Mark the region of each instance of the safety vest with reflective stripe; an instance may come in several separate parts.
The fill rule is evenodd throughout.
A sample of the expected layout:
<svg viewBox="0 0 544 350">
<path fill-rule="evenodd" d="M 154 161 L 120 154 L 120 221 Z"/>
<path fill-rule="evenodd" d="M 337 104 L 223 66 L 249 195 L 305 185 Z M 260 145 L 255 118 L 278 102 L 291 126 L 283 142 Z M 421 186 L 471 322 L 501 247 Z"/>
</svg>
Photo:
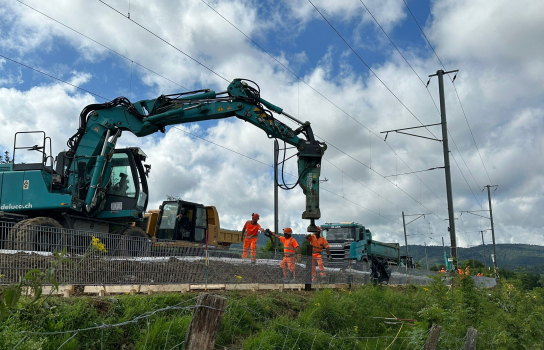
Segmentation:
<svg viewBox="0 0 544 350">
<path fill-rule="evenodd" d="M 250 222 L 252 221 L 247 221 L 245 225 L 244 224 L 244 229 L 246 229 L 246 238 L 249 239 L 256 239 L 258 236 L 259 230 L 261 227 L 258 223 L 254 225 Z"/>
<path fill-rule="evenodd" d="M 287 239 L 284 237 L 280 237 L 280 241 L 283 243 L 284 247 L 284 251 L 285 255 L 293 255 L 295 252 L 295 248 L 297 248 L 299 246 L 297 241 L 292 237 L 288 239 Z"/>
<path fill-rule="evenodd" d="M 319 254 L 321 253 L 323 249 L 325 249 L 329 247 L 329 245 L 327 241 L 324 237 L 320 237 L 318 240 L 315 236 L 316 235 L 312 235 L 311 237 L 312 253 L 315 254 Z"/>
</svg>

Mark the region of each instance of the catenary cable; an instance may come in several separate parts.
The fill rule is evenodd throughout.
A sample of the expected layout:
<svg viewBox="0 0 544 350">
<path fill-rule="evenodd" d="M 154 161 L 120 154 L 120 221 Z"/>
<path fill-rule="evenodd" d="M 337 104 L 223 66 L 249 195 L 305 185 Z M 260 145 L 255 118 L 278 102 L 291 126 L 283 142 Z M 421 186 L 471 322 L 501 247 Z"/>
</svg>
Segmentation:
<svg viewBox="0 0 544 350">
<path fill-rule="evenodd" d="M 190 90 L 184 86 L 179 84 L 160 74 L 139 63 L 128 57 L 114 50 L 109 47 L 86 35 L 63 23 L 50 16 L 23 2 L 19 0 L 16 1 L 40 14 L 61 25 L 80 35 L 102 47 L 119 56 L 137 65 L 158 76 L 188 91 Z"/>
<path fill-rule="evenodd" d="M 221 17 L 254 44 L 264 52 L 298 79 L 342 112 L 347 116 L 367 130 L 375 136 L 381 139 L 381 137 L 367 127 L 356 119 L 317 90 L 305 81 L 271 54 L 255 41 L 252 39 L 225 17 L 209 4 L 203 0 L 200 0 L 205 4 L 218 15 Z M 387 144 L 389 148 L 390 148 L 397 158 L 400 158 L 403 163 L 408 169 L 413 170 L 406 163 L 396 152 L 388 142 Z M 445 204 L 444 200 L 437 196 L 435 192 L 425 183 L 425 185 L 441 202 Z M 359 163 L 371 170 L 373 169 L 360 161 L 356 160 Z M 342 152 L 350 157 L 355 160 L 353 157 L 342 151 Z M 415 176 L 421 181 L 422 181 L 416 174 Z M 375 172 L 382 177 L 384 177 L 383 175 Z M 401 188 L 395 185 L 399 189 Z M 336 149 L 341 150 L 336 147 Z M 442 220 L 444 219 L 438 217 Z"/>
<path fill-rule="evenodd" d="M 454 82 L 452 78 L 450 77 L 453 86 L 458 99 L 465 119 L 475 145 L 479 155 L 481 161 L 487 176 L 491 185 L 492 182 L 482 157 L 478 146 L 471 128 L 463 106 L 459 95 Z M 439 57 L 426 35 L 407 3 L 406 0 L 403 0 L 404 3 L 414 21 L 423 35 L 427 43 L 440 63 L 444 71 L 448 71 L 442 61 Z"/>
<path fill-rule="evenodd" d="M 146 31 L 157 38 L 176 50 L 203 67 L 220 78 L 224 80 L 228 83 L 230 83 L 230 81 L 204 64 L 199 61 L 183 51 L 152 31 L 141 24 L 126 16 L 122 13 L 113 7 L 101 0 L 97 0 L 117 13 Z"/>
<path fill-rule="evenodd" d="M 25 67 L 39 73 L 56 80 L 81 90 L 86 92 L 92 95 L 103 99 L 107 101 L 111 101 L 110 100 L 98 94 L 92 92 L 58 78 L 34 68 L 22 63 L 0 54 L 0 57 L 4 58 L 10 61 Z M 273 165 L 268 164 L 246 155 L 221 145 L 202 137 L 188 132 L 180 128 L 174 126 L 172 127 L 192 136 L 200 139 L 222 148 L 229 151 L 266 166 L 273 168 Z M 325 188 L 320 188 L 324 191 L 344 199 L 347 201 L 364 209 L 387 220 L 400 225 L 400 223 L 394 220 L 361 205 L 353 201 Z M 289 173 L 285 173 L 290 176 L 297 177 L 294 175 Z"/>
<path fill-rule="evenodd" d="M 391 38 L 383 28 L 375 17 L 371 12 L 363 1 L 364 0 L 359 0 L 366 10 L 370 15 L 381 30 L 388 39 L 393 46 L 420 81 L 423 85 L 428 93 L 439 115 L 441 115 L 437 105 L 428 88 L 428 86 L 421 78 L 417 73 L 409 62 L 396 45 Z M 454 144 L 460 156 L 472 177 L 478 188 L 480 188 L 470 169 L 467 164 L 450 132 L 448 129 L 448 133 Z M 476 198 L 472 189 L 468 183 L 465 178 L 465 182 L 466 182 L 470 190 Z M 462 175 L 462 171 L 456 161 L 456 164 Z M 480 205 L 481 207 L 481 203 L 476 199 Z"/>
</svg>

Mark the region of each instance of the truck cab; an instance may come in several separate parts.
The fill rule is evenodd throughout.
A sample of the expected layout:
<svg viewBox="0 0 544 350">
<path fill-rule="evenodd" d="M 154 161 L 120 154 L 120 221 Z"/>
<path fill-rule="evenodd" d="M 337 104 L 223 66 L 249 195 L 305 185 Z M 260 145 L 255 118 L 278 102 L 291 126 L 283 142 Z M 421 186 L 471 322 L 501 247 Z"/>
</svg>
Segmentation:
<svg viewBox="0 0 544 350">
<path fill-rule="evenodd" d="M 361 225 L 354 222 L 341 222 L 339 223 L 326 223 L 321 226 L 323 236 L 328 242 L 333 262 L 342 262 L 350 258 L 350 248 L 352 243 L 355 242 L 358 237 L 359 231 L 361 227 L 364 229 Z"/>
<path fill-rule="evenodd" d="M 384 243 L 373 240 L 371 231 L 361 224 L 354 222 L 342 222 L 338 223 L 328 223 L 321 225 L 323 235 L 329 243 L 329 248 L 334 261 L 347 261 L 351 260 L 364 261 L 368 261 L 371 255 L 385 261 L 389 264 L 398 264 L 400 260 L 400 245 L 397 243 Z"/>
</svg>

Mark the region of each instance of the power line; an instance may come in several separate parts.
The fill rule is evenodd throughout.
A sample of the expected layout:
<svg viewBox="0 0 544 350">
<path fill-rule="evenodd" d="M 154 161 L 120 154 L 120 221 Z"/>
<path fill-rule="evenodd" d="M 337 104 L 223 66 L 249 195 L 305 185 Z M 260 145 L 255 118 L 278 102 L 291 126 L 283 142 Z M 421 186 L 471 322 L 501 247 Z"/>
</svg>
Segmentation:
<svg viewBox="0 0 544 350">
<path fill-rule="evenodd" d="M 474 197 L 478 203 L 481 208 L 482 206 L 482 205 L 480 201 L 477 198 L 471 187 L 468 182 L 461 169 L 457 161 L 454 156 L 450 149 L 450 152 L 462 176 L 470 190 Z M 452 142 L 453 141 L 455 146 L 461 157 L 473 179 L 476 183 L 478 186 L 478 184 L 474 178 L 470 169 L 466 163 L 459 150 L 455 142 L 452 138 Z M 451 134 L 448 129 L 448 135 L 449 133 L 451 138 Z"/>
<path fill-rule="evenodd" d="M 332 24 L 314 4 L 309 0 L 308 1 L 321 16 L 335 32 L 342 40 L 361 61 L 368 69 L 380 82 L 398 101 L 421 125 L 424 125 L 417 117 L 402 101 L 383 81 L 366 62 L 362 58 L 344 38 Z M 438 138 L 426 127 L 425 127 L 433 137 Z"/>
<path fill-rule="evenodd" d="M 160 74 L 146 67 L 139 63 L 107 46 L 88 36 L 61 22 L 54 18 L 19 0 L 16 0 L 21 4 L 48 18 L 53 21 L 71 30 L 76 33 L 97 44 L 115 54 L 131 62 L 168 81 L 188 91 L 190 90 L 184 86 L 179 84 Z"/>
<path fill-rule="evenodd" d="M 393 177 L 405 175 L 418 173 L 430 171 L 438 169 L 442 169 L 445 167 L 432 167 L 432 168 L 416 171 L 404 173 L 399 174 L 395 174 L 386 176 L 384 177 Z"/>
<path fill-rule="evenodd" d="M 56 80 L 88 93 L 92 95 L 100 98 L 105 100 L 106 101 L 110 101 L 110 100 L 102 96 L 85 89 L 73 84 L 61 79 L 34 68 L 15 60 L 1 54 L 0 53 L 0 57 L 1 57 L 15 63 L 25 67 L 29 69 L 42 74 Z"/>
<path fill-rule="evenodd" d="M 309 84 L 284 64 L 276 58 L 255 41 L 248 36 L 235 25 L 220 13 L 208 3 L 203 0 L 200 0 L 218 15 L 222 18 L 254 44 L 279 64 L 307 86 L 342 112 L 347 116 L 367 130 L 372 134 L 382 140 L 381 137 L 371 130 L 340 107 Z M 358 160 L 331 144 L 326 140 L 322 139 L 323 140 L 333 147 L 374 172 L 382 177 L 385 177 L 383 175 L 377 172 L 367 165 Z M 391 150 L 403 163 L 411 172 L 413 170 L 408 165 L 396 152 L 389 143 L 386 143 Z M 424 184 L 442 203 L 446 203 L 425 183 Z M 400 189 L 405 193 L 401 188 L 394 184 L 394 186 Z M 411 196 L 409 195 L 412 199 L 421 204 Z M 415 176 L 421 181 L 422 181 L 416 174 Z M 438 217 L 442 220 L 444 219 Z"/>
<path fill-rule="evenodd" d="M 482 157 L 478 146 L 474 136 L 467 117 L 455 84 L 453 79 L 450 77 L 453 87 L 458 99 L 465 119 L 475 145 L 477 150 L 483 166 L 489 181 L 492 183 L 488 172 Z M 437 54 L 419 23 L 412 12 L 406 1 L 407 0 L 403 0 L 404 3 L 425 39 L 427 43 L 431 49 L 445 71 L 447 71 L 442 61 Z"/>
<path fill-rule="evenodd" d="M 118 55 L 124 58 L 161 77 L 187 90 L 187 88 L 171 80 L 136 62 L 124 55 L 106 46 L 84 34 L 72 28 L 49 16 L 26 4 L 18 0 L 21 4 L 26 6 L 50 19 L 79 34 L 101 46 Z M 161 40 L 195 61 L 210 71 L 227 81 L 228 80 L 187 54 L 171 44 L 140 24 L 133 20 L 129 18 L 127 18 L 136 24 L 152 34 Z M 293 74 L 307 85 L 317 92 L 330 102 L 332 102 L 308 84 L 274 57 L 267 52 L 274 59 Z M 245 36 L 258 46 L 264 51 L 266 52 L 263 48 L 250 38 L 237 28 L 233 24 L 220 14 L 208 4 L 202 1 L 207 5 L 219 15 L 241 32 Z M 121 12 L 100 0 L 98 0 L 116 12 L 124 16 Z M 352 119 L 356 121 L 368 130 L 371 130 L 356 120 L 352 116 Z M 417 202 L 417 200 L 401 189 L 405 193 Z M 81 89 L 88 92 L 92 94 L 91 92 L 84 89 Z M 382 175 L 373 170 L 373 171 L 383 177 Z M 337 108 L 342 109 L 333 103 Z M 217 146 L 225 148 L 222 146 L 217 144 Z M 366 166 L 364 163 L 357 161 L 360 163 Z M 399 157 L 393 149 L 392 149 L 395 154 Z M 241 153 L 240 155 L 247 157 Z M 405 165 L 407 164 L 401 159 Z M 428 189 L 435 193 L 430 188 Z M 343 153 L 347 155 L 344 151 Z M 102 98 L 104 97 L 98 96 Z M 349 116 L 345 111 L 345 113 Z M 394 186 L 398 187 L 397 185 Z"/>
<path fill-rule="evenodd" d="M 445 222 L 443 218 L 442 218 L 432 211 L 411 195 L 388 178 L 357 159 L 343 151 L 327 141 L 320 137 L 316 135 L 315 134 L 316 137 L 321 139 L 327 143 L 327 145 L 328 145 L 334 148 L 348 157 L 360 164 L 368 168 L 368 169 L 387 181 L 397 188 L 412 199 L 417 203 L 418 203 L 424 208 L 436 216 L 441 220 Z M 341 171 L 345 173 L 342 169 Z"/>
<path fill-rule="evenodd" d="M 424 126 L 424 125 L 406 105 L 398 98 L 390 88 L 386 85 L 372 69 L 360 56 L 335 28 L 315 5 L 309 0 L 308 1 L 336 33 L 352 51 L 363 63 L 369 70 L 386 88 L 401 104 L 420 124 Z M 399 157 L 403 163 L 407 166 L 409 170 L 413 172 L 413 170 Z M 430 132 L 433 137 L 437 138 L 426 126 L 424 127 Z M 398 156 L 397 154 L 388 143 L 387 143 L 394 153 Z M 430 190 L 435 194 L 434 191 Z M 437 196 L 442 202 L 442 200 Z"/>
<path fill-rule="evenodd" d="M 404 60 L 423 85 L 427 91 L 438 113 L 440 114 L 440 112 L 437 105 L 428 88 L 428 86 L 422 79 L 405 57 L 400 50 L 387 33 L 380 24 L 375 17 L 368 8 L 365 3 L 361 0 L 360 1 L 370 15 L 384 34 L 389 40 L 396 50 Z"/>
<path fill-rule="evenodd" d="M 21 1 L 16 0 L 21 4 L 37 12 L 55 22 L 67 28 L 93 42 L 103 47 L 113 53 L 131 62 L 136 64 L 149 71 L 187 90 L 187 88 L 142 65 L 128 57 L 124 55 L 88 36 L 61 22 L 52 17 Z M 270 167 L 270 165 L 248 156 L 201 137 L 176 127 L 173 127 L 179 130 L 194 137 L 201 139 L 213 144 L 218 147 L 223 148 L 244 157 Z M 104 99 L 108 100 L 101 96 L 57 78 L 13 60 L 6 57 L 9 60 L 22 65 L 28 68 L 75 87 L 89 93 Z M 385 218 L 393 222 L 395 222 L 388 218 L 365 207 L 354 202 L 350 201 L 358 206 Z M 338 195 L 325 189 L 324 190 L 336 195 Z M 395 205 L 395 204 L 388 200 L 390 202 Z M 289 174 L 291 176 L 295 175 Z"/>
<path fill-rule="evenodd" d="M 423 84 L 427 91 L 438 113 L 440 114 L 440 112 L 437 105 L 428 88 L 428 84 L 425 84 L 425 83 L 417 73 L 409 62 L 396 45 L 391 38 L 383 28 L 362 0 L 359 0 L 381 30 L 404 60 L 411 69 L 413 73 L 417 76 L 421 83 Z M 467 164 L 458 147 L 450 132 L 448 129 L 448 133 L 458 151 L 460 156 L 476 184 L 478 188 L 480 188 L 470 169 Z M 471 188 L 467 181 L 466 181 L 469 188 L 473 194 L 474 196 L 474 193 Z M 462 175 L 462 171 L 457 162 L 456 163 L 457 167 L 458 167 L 460 171 Z M 481 207 L 481 203 L 476 199 L 480 205 Z M 345 39 L 344 42 L 346 42 Z"/>
<path fill-rule="evenodd" d="M 107 101 L 111 101 L 110 100 L 97 94 L 65 81 L 46 73 L 0 54 L 0 56 L 8 60 L 23 66 L 34 71 L 66 84 L 71 86 L 82 90 L 90 94 L 101 98 Z M 269 167 L 274 168 L 272 165 L 268 164 L 246 155 L 214 142 L 202 137 L 188 132 L 182 129 L 175 126 L 171 126 L 174 128 L 192 136 L 200 139 L 234 153 L 261 164 Z M 330 193 L 344 199 L 349 202 L 388 220 L 392 222 L 400 225 L 399 223 L 370 209 L 363 206 L 336 193 L 326 189 L 327 188 L 321 188 L 326 192 Z M 297 176 L 289 173 L 285 173 L 288 175 L 296 178 Z"/>
<path fill-rule="evenodd" d="M 206 69 L 217 76 L 229 83 L 230 81 L 204 64 L 199 61 L 191 56 L 172 44 L 144 26 L 130 18 L 126 16 L 122 13 L 113 7 L 101 0 L 97 0 L 117 13 L 140 27 L 157 38 L 176 50 L 192 60 Z"/>
</svg>

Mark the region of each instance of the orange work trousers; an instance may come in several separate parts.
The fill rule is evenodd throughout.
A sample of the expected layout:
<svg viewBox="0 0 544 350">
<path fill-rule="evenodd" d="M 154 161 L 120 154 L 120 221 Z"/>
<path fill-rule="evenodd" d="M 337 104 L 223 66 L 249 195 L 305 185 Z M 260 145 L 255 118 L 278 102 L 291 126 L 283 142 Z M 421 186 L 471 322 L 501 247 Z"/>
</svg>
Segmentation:
<svg viewBox="0 0 544 350">
<path fill-rule="evenodd" d="M 251 259 L 252 261 L 256 261 L 256 252 L 257 238 L 253 238 L 249 239 L 247 237 L 244 241 L 242 258 L 247 258 L 248 249 L 251 247 Z"/>
<path fill-rule="evenodd" d="M 324 270 L 324 267 L 322 257 L 320 253 L 318 254 L 312 254 L 312 279 L 315 279 L 316 277 L 316 262 L 319 267 L 320 271 L 320 276 L 325 276 L 326 274 Z"/>
<path fill-rule="evenodd" d="M 293 276 L 294 279 L 295 277 L 295 258 L 294 254 L 292 255 L 284 255 L 284 257 L 280 264 L 281 269 L 282 267 L 283 276 L 287 278 L 286 269 L 287 268 L 292 272 Z"/>
</svg>

